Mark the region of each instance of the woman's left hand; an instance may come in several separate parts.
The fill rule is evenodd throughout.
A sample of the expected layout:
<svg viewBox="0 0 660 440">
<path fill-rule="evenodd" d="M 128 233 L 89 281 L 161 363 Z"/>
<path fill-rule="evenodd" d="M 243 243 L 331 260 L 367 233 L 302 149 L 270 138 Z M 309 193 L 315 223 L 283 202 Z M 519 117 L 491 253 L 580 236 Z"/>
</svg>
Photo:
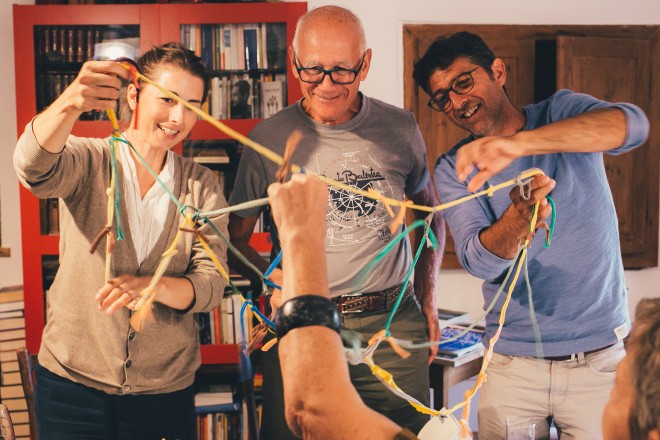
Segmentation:
<svg viewBox="0 0 660 440">
<path fill-rule="evenodd" d="M 122 275 L 108 281 L 96 294 L 95 298 L 99 303 L 99 310 L 105 310 L 108 314 L 112 314 L 124 306 L 132 310 L 137 303 L 140 297 L 140 292 L 148 286 L 150 281 L 150 277 L 138 277 L 127 275 Z"/>
</svg>

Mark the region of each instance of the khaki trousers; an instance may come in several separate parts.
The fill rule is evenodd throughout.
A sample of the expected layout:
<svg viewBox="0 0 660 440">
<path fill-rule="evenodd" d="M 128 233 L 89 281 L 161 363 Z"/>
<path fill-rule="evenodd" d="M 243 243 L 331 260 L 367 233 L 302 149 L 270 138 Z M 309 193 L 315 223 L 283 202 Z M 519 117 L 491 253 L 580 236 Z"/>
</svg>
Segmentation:
<svg viewBox="0 0 660 440">
<path fill-rule="evenodd" d="M 614 384 L 616 366 L 625 355 L 624 343 L 619 343 L 609 348 L 589 355 L 577 355 L 575 360 L 553 361 L 536 358 L 507 356 L 494 353 L 487 371 L 487 379 L 480 392 L 478 417 L 479 437 L 488 440 L 505 439 L 505 418 L 513 416 L 534 418 L 542 422 L 540 432 L 536 434 L 539 439 L 549 439 L 547 418 L 552 417 L 562 439 L 589 440 L 602 439 L 601 426 L 601 419 L 604 407 Z"/>
</svg>

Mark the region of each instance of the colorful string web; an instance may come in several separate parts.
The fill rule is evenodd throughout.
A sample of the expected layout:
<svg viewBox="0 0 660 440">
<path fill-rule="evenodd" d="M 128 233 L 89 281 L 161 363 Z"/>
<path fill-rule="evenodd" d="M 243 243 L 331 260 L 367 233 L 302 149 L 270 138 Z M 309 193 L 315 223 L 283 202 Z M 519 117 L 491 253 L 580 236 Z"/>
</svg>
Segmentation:
<svg viewBox="0 0 660 440">
<path fill-rule="evenodd" d="M 414 204 L 410 201 L 395 200 L 373 190 L 365 191 L 311 172 L 289 162 L 281 156 L 222 123 L 133 69 L 134 81 L 141 80 L 153 86 L 172 99 L 180 103 L 219 130 L 292 173 L 305 172 L 318 178 L 328 185 L 367 197 L 382 203 L 394 218 L 390 227 L 396 231 L 403 221 L 405 208 L 415 209 L 430 213 L 424 220 L 417 220 L 399 234 L 371 261 L 361 270 L 361 276 L 365 276 L 408 234 L 418 228 L 423 228 L 423 237 L 416 251 L 414 259 L 383 330 L 372 337 L 366 348 L 362 348 L 360 336 L 352 332 L 342 332 L 350 347 L 347 351 L 348 361 L 352 364 L 365 363 L 381 382 L 394 393 L 407 401 L 420 412 L 435 416 L 445 417 L 463 407 L 463 414 L 460 422 L 465 433 L 469 431 L 467 424 L 471 399 L 485 380 L 485 373 L 492 355 L 494 346 L 500 336 L 509 302 L 520 274 L 523 269 L 529 298 L 530 314 L 539 353 L 541 353 L 541 336 L 534 314 L 531 286 L 527 269 L 527 251 L 534 234 L 538 214 L 539 202 L 535 204 L 531 217 L 527 236 L 520 245 L 503 282 L 482 316 L 460 333 L 445 342 L 455 340 L 471 329 L 491 311 L 506 288 L 507 293 L 500 313 L 497 330 L 490 340 L 474 387 L 466 392 L 464 401 L 447 409 L 436 410 L 425 406 L 397 386 L 391 374 L 377 365 L 373 360 L 373 354 L 383 341 L 388 342 L 397 353 L 404 357 L 409 355 L 408 349 L 415 349 L 437 345 L 440 341 L 417 343 L 396 338 L 390 333 L 390 326 L 402 299 L 405 287 L 412 276 L 414 268 L 424 246 L 437 248 L 437 239 L 430 227 L 433 214 L 477 197 L 493 195 L 497 191 L 517 184 L 521 189 L 521 194 L 529 189 L 531 178 L 544 173 L 539 169 L 531 169 L 522 173 L 516 178 L 454 201 L 432 207 Z M 248 339 L 243 317 L 245 313 L 254 313 L 259 321 L 272 328 L 274 324 L 255 307 L 250 294 L 245 298 L 233 283 L 217 257 L 209 246 L 208 241 L 198 230 L 199 225 L 205 225 L 225 243 L 230 251 L 260 277 L 264 285 L 270 282 L 267 277 L 278 262 L 281 253 L 264 275 L 241 254 L 209 219 L 235 211 L 266 205 L 269 198 L 259 199 L 249 202 L 204 213 L 193 207 L 181 205 L 133 146 L 121 135 L 113 111 L 108 111 L 113 127 L 113 134 L 110 139 L 110 149 L 112 157 L 112 169 L 111 184 L 108 190 L 108 222 L 102 233 L 108 234 L 106 250 L 106 281 L 110 275 L 109 268 L 114 238 L 110 230 L 114 216 L 117 226 L 117 236 L 122 237 L 119 210 L 120 193 L 116 175 L 115 141 L 126 143 L 136 156 L 168 194 L 184 219 L 184 223 L 162 258 L 149 286 L 141 292 L 130 323 L 136 331 L 140 330 L 144 320 L 149 318 L 149 313 L 155 294 L 155 286 L 163 275 L 171 259 L 176 253 L 176 245 L 183 233 L 193 233 L 201 244 L 232 291 L 238 295 L 243 303 L 241 308 L 242 356 L 244 361 Z M 552 207 L 552 214 L 545 245 L 549 247 L 554 229 L 555 217 L 554 201 L 548 196 L 548 200 Z M 392 210 L 393 205 L 401 208 L 396 216 Z"/>
</svg>

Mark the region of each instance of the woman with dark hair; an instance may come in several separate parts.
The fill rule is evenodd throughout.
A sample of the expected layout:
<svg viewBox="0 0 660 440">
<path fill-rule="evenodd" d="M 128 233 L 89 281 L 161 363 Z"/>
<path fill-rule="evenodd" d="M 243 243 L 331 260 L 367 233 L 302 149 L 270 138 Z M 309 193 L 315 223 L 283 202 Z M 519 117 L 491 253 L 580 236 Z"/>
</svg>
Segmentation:
<svg viewBox="0 0 660 440">
<path fill-rule="evenodd" d="M 129 322 L 141 293 L 152 281 L 162 254 L 167 251 L 185 220 L 169 197 L 174 197 L 180 205 L 207 211 L 227 206 L 213 172 L 169 151 L 188 136 L 197 119 L 196 114 L 146 81 L 127 86 L 126 103 L 131 110 L 130 127 L 122 134 L 127 142 L 115 141 L 114 155 L 109 138 L 83 138 L 70 135 L 74 124 L 83 111 L 114 109 L 120 96 L 121 80 L 130 80 L 130 73 L 115 61 L 91 61 L 84 64 L 76 79 L 49 108 L 32 120 L 18 142 L 13 159 L 20 182 L 39 198 L 60 198 L 60 266 L 48 296 L 49 309 L 35 374 L 37 383 L 35 404 L 40 438 L 120 439 L 193 439 L 195 432 L 193 380 L 201 361 L 197 329 L 192 313 L 212 310 L 221 300 L 225 283 L 210 258 L 193 234 L 183 232 L 163 277 L 154 285 L 153 322 L 146 322 L 138 334 Z M 175 42 L 151 49 L 137 61 L 141 73 L 194 106 L 201 106 L 207 95 L 207 75 L 198 57 Z M 107 276 L 105 248 L 88 251 L 97 234 L 106 227 L 107 193 L 115 160 L 120 194 L 119 212 L 124 238 L 115 244 Z M 211 248 L 226 268 L 226 247 L 219 237 L 206 233 Z M 226 219 L 219 219 L 214 225 L 226 235 Z M 118 231 L 116 219 L 109 230 Z M 159 183 L 148 168 L 158 174 Z M 199 228 L 204 233 L 209 225 Z"/>
</svg>

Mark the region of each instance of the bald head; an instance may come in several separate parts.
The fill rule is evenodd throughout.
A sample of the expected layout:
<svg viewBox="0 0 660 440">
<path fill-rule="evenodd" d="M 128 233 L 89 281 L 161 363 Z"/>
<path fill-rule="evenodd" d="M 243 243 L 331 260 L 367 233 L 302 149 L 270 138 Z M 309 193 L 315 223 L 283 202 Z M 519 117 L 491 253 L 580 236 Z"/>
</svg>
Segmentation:
<svg viewBox="0 0 660 440">
<path fill-rule="evenodd" d="M 359 42 L 359 52 L 362 53 L 366 50 L 366 40 L 363 26 L 359 18 L 349 10 L 338 6 L 323 6 L 312 10 L 305 14 L 298 20 L 293 41 L 293 50 L 299 52 L 299 40 L 305 33 L 318 26 L 324 26 L 333 27 L 342 32 L 350 32 L 354 34 Z"/>
</svg>

